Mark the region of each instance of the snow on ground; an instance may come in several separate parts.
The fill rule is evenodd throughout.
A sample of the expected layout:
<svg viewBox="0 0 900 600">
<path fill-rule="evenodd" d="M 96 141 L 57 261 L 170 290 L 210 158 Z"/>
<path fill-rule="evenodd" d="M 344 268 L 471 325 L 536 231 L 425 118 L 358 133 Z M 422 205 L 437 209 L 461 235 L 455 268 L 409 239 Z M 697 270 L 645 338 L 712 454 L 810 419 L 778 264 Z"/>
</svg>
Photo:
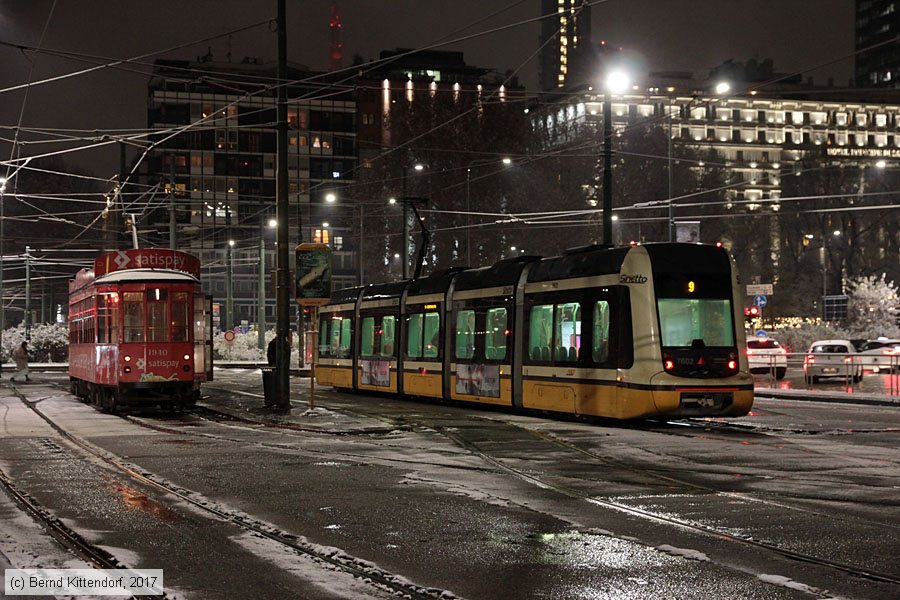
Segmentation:
<svg viewBox="0 0 900 600">
<path fill-rule="evenodd" d="M 825 598 L 823 591 L 815 587 L 800 583 L 784 576 L 764 574 L 761 574 L 757 577 L 764 582 L 778 586 L 796 590 L 817 596 L 821 598 Z M 839 600 L 836 598 L 832 597 L 828 597 L 827 600 Z"/>
<path fill-rule="evenodd" d="M 249 532 L 232 537 L 231 540 L 246 550 L 288 572 L 307 583 L 327 591 L 339 590 L 343 597 L 349 600 L 364 600 L 382 598 L 396 598 L 396 593 L 388 588 L 380 589 L 376 593 L 373 587 L 380 587 L 369 580 L 361 580 L 320 559 L 302 554 L 281 544 L 254 533 Z"/>
</svg>

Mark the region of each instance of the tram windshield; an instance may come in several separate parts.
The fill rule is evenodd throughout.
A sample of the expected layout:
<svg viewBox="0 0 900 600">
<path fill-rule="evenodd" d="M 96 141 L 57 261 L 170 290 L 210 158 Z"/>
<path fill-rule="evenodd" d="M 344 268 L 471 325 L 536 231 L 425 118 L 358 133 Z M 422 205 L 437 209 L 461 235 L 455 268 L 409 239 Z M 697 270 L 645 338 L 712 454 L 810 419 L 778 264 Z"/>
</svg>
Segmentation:
<svg viewBox="0 0 900 600">
<path fill-rule="evenodd" d="M 699 298 L 658 298 L 658 306 L 662 343 L 663 347 L 733 347 L 735 343 L 731 304 L 728 299 Z"/>
</svg>

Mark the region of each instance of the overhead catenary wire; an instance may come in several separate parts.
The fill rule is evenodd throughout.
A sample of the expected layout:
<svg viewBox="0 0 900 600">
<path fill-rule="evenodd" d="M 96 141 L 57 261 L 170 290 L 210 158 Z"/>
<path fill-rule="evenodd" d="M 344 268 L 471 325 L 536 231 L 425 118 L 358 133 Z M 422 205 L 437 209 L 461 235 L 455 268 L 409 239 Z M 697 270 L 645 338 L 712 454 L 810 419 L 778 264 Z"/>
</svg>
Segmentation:
<svg viewBox="0 0 900 600">
<path fill-rule="evenodd" d="M 128 184 L 131 185 L 133 184 Z M 681 158 L 680 160 L 682 160 Z M 739 183 L 738 185 L 740 185 Z"/>
</svg>

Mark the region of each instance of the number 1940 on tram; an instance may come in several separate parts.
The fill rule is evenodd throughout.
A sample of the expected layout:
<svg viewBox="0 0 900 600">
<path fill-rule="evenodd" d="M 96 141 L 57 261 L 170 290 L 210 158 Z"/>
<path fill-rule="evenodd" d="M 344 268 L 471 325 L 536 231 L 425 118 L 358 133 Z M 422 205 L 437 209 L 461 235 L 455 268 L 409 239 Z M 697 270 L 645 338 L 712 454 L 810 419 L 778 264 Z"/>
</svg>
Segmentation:
<svg viewBox="0 0 900 600">
<path fill-rule="evenodd" d="M 110 412 L 126 405 L 156 405 L 176 407 L 197 402 L 200 383 L 212 379 L 212 321 L 211 298 L 201 293 L 199 260 L 190 254 L 170 249 L 137 249 L 106 253 L 96 259 L 92 268 L 82 269 L 69 284 L 69 374 L 73 394 Z"/>
</svg>

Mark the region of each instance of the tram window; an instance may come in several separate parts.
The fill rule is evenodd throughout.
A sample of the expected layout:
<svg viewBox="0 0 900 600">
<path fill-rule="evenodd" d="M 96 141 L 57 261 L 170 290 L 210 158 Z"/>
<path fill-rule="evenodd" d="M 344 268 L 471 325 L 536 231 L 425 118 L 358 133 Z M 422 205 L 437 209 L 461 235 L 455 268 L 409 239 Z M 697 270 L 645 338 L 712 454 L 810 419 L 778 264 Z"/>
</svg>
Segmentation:
<svg viewBox="0 0 900 600">
<path fill-rule="evenodd" d="M 124 342 L 144 342 L 144 308 L 143 295 L 138 292 L 125 292 L 123 295 L 124 307 Z"/>
<path fill-rule="evenodd" d="M 550 347 L 552 336 L 553 314 L 553 304 L 546 305 L 537 305 L 532 307 L 530 313 L 529 340 L 529 356 L 531 360 L 540 361 L 548 361 L 551 359 L 550 352 Z"/>
<path fill-rule="evenodd" d="M 595 363 L 606 363 L 609 357 L 609 341 L 610 307 L 609 302 L 603 300 L 595 302 L 593 311 L 592 340 L 592 358 Z"/>
<path fill-rule="evenodd" d="M 395 343 L 396 317 L 390 315 L 382 316 L 382 328 L 380 350 L 380 355 L 383 357 L 391 357 L 395 356 Z"/>
<path fill-rule="evenodd" d="M 105 344 L 110 342 L 109 336 L 108 319 L 108 304 L 107 302 L 108 296 L 104 294 L 100 294 L 97 298 L 97 329 L 98 335 L 97 337 L 98 343 Z"/>
<path fill-rule="evenodd" d="M 318 352 L 320 356 L 327 357 L 331 355 L 330 351 L 330 347 L 328 343 L 329 338 L 328 331 L 328 326 L 330 322 L 330 316 L 320 318 L 319 327 L 319 347 Z"/>
<path fill-rule="evenodd" d="M 348 358 L 351 352 L 352 334 L 352 319 L 335 314 L 330 319 L 330 329 L 328 354 L 322 354 L 337 358 Z"/>
<path fill-rule="evenodd" d="M 352 332 L 352 319 L 346 317 L 341 320 L 340 329 L 340 344 L 338 350 L 338 358 L 348 358 L 351 354 Z"/>
<path fill-rule="evenodd" d="M 462 310 L 457 313 L 455 339 L 455 357 L 458 359 L 470 359 L 474 356 L 475 340 L 475 310 Z"/>
<path fill-rule="evenodd" d="M 331 320 L 330 343 L 330 355 L 333 357 L 340 357 L 341 327 L 342 320 L 340 316 L 333 316 Z"/>
<path fill-rule="evenodd" d="M 487 311 L 486 320 L 485 358 L 489 360 L 502 360 L 506 358 L 507 350 L 507 310 L 504 308 L 492 308 Z"/>
<path fill-rule="evenodd" d="M 360 355 L 364 357 L 370 357 L 374 355 L 375 339 L 375 317 L 363 317 L 361 323 L 361 340 Z"/>
<path fill-rule="evenodd" d="M 726 299 L 658 298 L 658 307 L 663 347 L 690 347 L 698 343 L 708 347 L 734 347 L 733 323 L 730 300 Z"/>
<path fill-rule="evenodd" d="M 172 297 L 171 313 L 172 337 L 172 342 L 184 342 L 189 341 L 189 328 L 190 324 L 188 294 L 185 292 L 175 292 Z"/>
<path fill-rule="evenodd" d="M 423 358 L 437 358 L 439 354 L 440 338 L 440 315 L 436 312 L 430 312 L 425 314 L 424 325 L 424 340 L 426 341 L 423 354 Z"/>
<path fill-rule="evenodd" d="M 119 310 L 118 295 L 114 293 L 108 297 L 108 313 L 109 317 L 108 326 L 110 343 L 118 344 L 119 340 Z"/>
<path fill-rule="evenodd" d="M 556 304 L 555 329 L 555 346 L 553 359 L 557 362 L 577 362 L 581 343 L 581 312 L 579 303 Z"/>
<path fill-rule="evenodd" d="M 165 289 L 156 288 L 147 290 L 147 342 L 168 342 L 168 318 L 167 311 L 168 305 L 167 290 Z"/>
<path fill-rule="evenodd" d="M 412 314 L 407 317 L 407 343 L 406 356 L 413 358 L 422 358 L 422 327 L 424 315 L 421 312 L 416 314 Z"/>
</svg>

